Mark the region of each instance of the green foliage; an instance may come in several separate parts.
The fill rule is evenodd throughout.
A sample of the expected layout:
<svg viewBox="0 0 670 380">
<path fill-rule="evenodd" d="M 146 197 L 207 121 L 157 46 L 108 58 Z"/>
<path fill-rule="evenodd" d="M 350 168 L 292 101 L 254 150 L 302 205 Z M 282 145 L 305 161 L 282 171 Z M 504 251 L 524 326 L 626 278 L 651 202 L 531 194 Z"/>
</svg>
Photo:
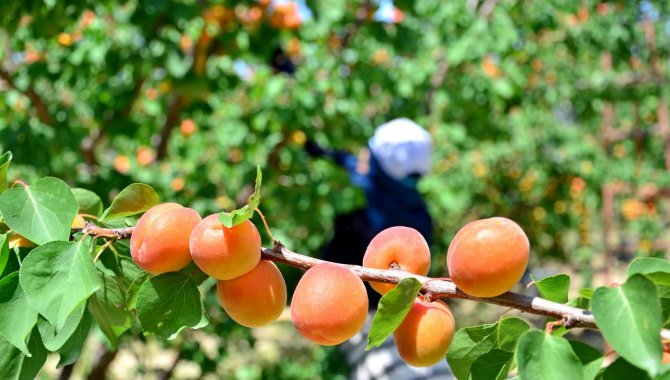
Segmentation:
<svg viewBox="0 0 670 380">
<path fill-rule="evenodd" d="M 516 360 L 519 370 L 521 380 L 542 379 L 563 379 L 567 378 L 579 380 L 584 378 L 583 368 L 578 358 L 573 351 L 568 341 L 561 337 L 555 337 L 536 330 L 532 330 L 527 332 L 519 338 L 518 347 L 516 354 Z"/>
<path fill-rule="evenodd" d="M 257 168 L 254 191 L 250 196 L 247 203 L 242 208 L 234 210 L 230 212 L 225 212 L 219 213 L 219 218 L 223 225 L 230 228 L 243 222 L 250 219 L 254 215 L 255 211 L 259 206 L 261 198 L 261 193 L 262 173 L 259 165 Z"/>
<path fill-rule="evenodd" d="M 1 275 L 4 271 L 10 258 L 9 242 L 6 234 L 0 234 L 0 273 Z"/>
<path fill-rule="evenodd" d="M 134 183 L 125 188 L 115 197 L 110 206 L 103 213 L 100 218 L 102 220 L 110 220 L 138 214 L 147 210 L 159 203 L 159 197 L 152 187 L 148 185 L 139 183 Z"/>
<path fill-rule="evenodd" d="M 141 287 L 137 296 L 137 305 L 138 319 L 142 325 L 143 331 L 169 339 L 174 339 L 181 330 L 186 327 L 202 327 L 202 321 L 207 319 L 203 314 L 199 291 L 194 281 L 185 274 L 175 272 L 163 274 L 148 280 Z"/>
<path fill-rule="evenodd" d="M 100 277 L 101 281 L 101 287 L 94 293 L 89 302 L 89 311 L 108 340 L 111 348 L 116 349 L 118 337 L 129 329 L 132 325 L 132 315 L 129 310 L 126 299 L 128 291 L 123 279 L 108 275 L 103 273 Z M 139 291 L 139 284 L 137 288 Z"/>
<path fill-rule="evenodd" d="M 597 323 L 603 335 L 610 345 L 625 359 L 636 366 L 645 370 L 653 377 L 660 374 L 662 349 L 659 332 L 662 326 L 661 309 L 657 288 L 652 281 L 639 274 L 635 274 L 622 285 L 614 288 L 599 288 L 594 292 L 592 300 L 592 310 Z"/>
<path fill-rule="evenodd" d="M 84 236 L 79 242 L 49 242 L 32 250 L 22 263 L 19 278 L 28 303 L 58 329 L 62 329 L 70 315 L 88 299 L 101 285 L 91 256 L 93 239 Z"/>
<path fill-rule="evenodd" d="M 95 216 L 99 216 L 103 210 L 103 205 L 102 201 L 98 195 L 91 191 L 86 189 L 78 188 L 73 188 L 72 192 L 76 199 L 79 206 L 79 213 L 87 214 Z"/>
<path fill-rule="evenodd" d="M 7 188 L 7 174 L 10 162 L 11 162 L 12 156 L 11 152 L 8 151 L 0 156 L 0 193 L 4 192 Z"/>
<path fill-rule="evenodd" d="M 6 224 L 11 228 L 28 239 L 36 243 L 41 244 L 53 241 L 67 241 L 70 234 L 70 227 L 78 209 L 76 200 L 68 186 L 60 179 L 48 177 L 37 180 L 30 186 L 11 188 L 0 195 L 0 211 Z"/>
<path fill-rule="evenodd" d="M 496 375 L 490 378 L 498 378 L 499 374 L 508 370 L 511 364 L 511 360 L 518 340 L 530 327 L 526 322 L 518 318 L 509 317 L 503 319 L 496 323 L 462 328 L 457 331 L 447 356 L 447 360 L 455 376 L 459 379 L 469 379 L 474 369 L 474 365 L 482 356 L 491 355 L 498 364 L 504 357 L 508 358 L 504 365 L 498 365 L 491 368 Z M 503 352 L 511 354 L 506 356 Z"/>
<path fill-rule="evenodd" d="M 26 344 L 28 336 L 37 322 L 38 316 L 37 311 L 30 306 L 22 289 L 19 284 L 19 273 L 15 272 L 0 280 L 0 321 L 4 321 L 0 327 L 0 335 L 8 342 L 15 346 L 24 354 L 28 356 L 31 355 Z"/>
<path fill-rule="evenodd" d="M 570 283 L 570 277 L 565 274 L 560 274 L 544 278 L 538 281 L 535 276 L 531 274 L 531 278 L 533 279 L 535 285 L 543 298 L 560 303 L 566 303 L 568 300 L 568 294 Z"/>
<path fill-rule="evenodd" d="M 47 351 L 40 340 L 38 331 L 34 329 L 30 336 L 28 344 L 28 350 L 33 354 L 30 356 L 23 355 L 20 350 L 0 337 L 0 368 L 3 368 L 3 378 L 15 380 L 30 380 L 35 378 L 40 371 L 47 359 Z"/>
<path fill-rule="evenodd" d="M 377 310 L 373 319 L 368 337 L 367 350 L 373 347 L 380 346 L 393 332 L 402 322 L 409 311 L 410 311 L 421 288 L 421 283 L 417 280 L 413 278 L 406 278 L 401 281 L 391 290 L 380 299 Z"/>
</svg>

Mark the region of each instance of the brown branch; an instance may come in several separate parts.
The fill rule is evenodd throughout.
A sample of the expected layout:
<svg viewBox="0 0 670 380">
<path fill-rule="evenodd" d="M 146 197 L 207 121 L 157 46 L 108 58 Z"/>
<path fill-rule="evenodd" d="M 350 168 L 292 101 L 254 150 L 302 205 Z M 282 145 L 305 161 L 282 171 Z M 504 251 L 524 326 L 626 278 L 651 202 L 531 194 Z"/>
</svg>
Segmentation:
<svg viewBox="0 0 670 380">
<path fill-rule="evenodd" d="M 16 86 L 10 73 L 1 68 L 0 69 L 0 79 L 4 80 L 10 87 L 22 93 L 29 98 L 35 109 L 36 115 L 41 122 L 52 127 L 53 119 L 49 113 L 48 109 L 45 104 L 41 97 L 37 93 L 32 86 L 28 86 L 25 90 L 21 90 Z"/>
<path fill-rule="evenodd" d="M 486 298 L 474 297 L 466 294 L 456 287 L 454 283 L 446 279 L 439 279 L 422 276 L 395 269 L 384 270 L 364 267 L 357 265 L 338 264 L 348 268 L 364 281 L 371 281 L 395 284 L 406 278 L 416 278 L 422 285 L 421 290 L 435 298 L 458 298 L 493 304 L 516 309 L 525 312 L 559 319 L 566 328 L 590 328 L 597 329 L 594 317 L 590 311 L 554 302 L 538 297 L 528 296 L 512 292 L 508 292 L 496 297 Z M 304 255 L 288 250 L 280 242 L 275 242 L 275 246 L 271 248 L 261 248 L 261 258 L 306 270 L 326 261 Z M 88 224 L 86 230 L 92 235 L 101 237 L 128 238 L 132 234 L 133 226 L 120 229 L 112 229 L 99 227 Z M 662 339 L 670 339 L 670 330 L 661 330 Z"/>
<path fill-rule="evenodd" d="M 134 227 L 116 228 L 114 229 L 101 227 L 92 222 L 87 222 L 84 228 L 80 230 L 74 228 L 73 231 L 77 231 L 82 233 L 96 237 L 110 238 L 117 239 L 127 239 L 131 237 Z"/>
<path fill-rule="evenodd" d="M 488 19 L 492 13 L 499 0 L 486 0 L 481 6 L 479 10 L 479 16 L 485 19 Z"/>
<path fill-rule="evenodd" d="M 456 298 L 472 300 L 513 308 L 530 313 L 561 319 L 566 327 L 597 328 L 594 318 L 589 311 L 561 304 L 537 297 L 532 297 L 510 292 L 491 298 L 479 298 L 468 295 L 459 290 L 453 282 L 447 280 L 437 279 L 416 275 L 400 270 L 383 270 L 363 267 L 356 265 L 345 265 L 363 280 L 390 283 L 397 283 L 406 278 L 415 278 L 423 284 L 422 292 L 430 293 L 439 298 Z M 307 269 L 325 261 L 293 252 L 282 247 L 278 249 L 276 247 L 272 249 L 266 248 L 262 250 L 262 258 L 285 264 L 303 269 Z"/>
<path fill-rule="evenodd" d="M 180 118 L 185 103 L 185 99 L 181 94 L 177 93 L 173 97 L 170 103 L 168 113 L 164 124 L 163 125 L 156 147 L 156 159 L 159 161 L 163 159 L 167 152 L 167 147 L 170 135 Z"/>
<path fill-rule="evenodd" d="M 341 51 L 347 47 L 351 40 L 357 33 L 367 18 L 371 7 L 370 1 L 365 1 L 359 8 L 356 12 L 355 15 L 356 18 L 352 24 L 348 25 L 347 29 L 345 33 L 341 39 L 340 48 Z"/>
<path fill-rule="evenodd" d="M 659 96 L 659 102 L 657 111 L 658 125 L 658 131 L 662 139 L 664 147 L 664 157 L 666 169 L 670 171 L 670 121 L 668 116 L 668 112 L 666 104 L 666 100 L 662 91 Z M 642 23 L 642 27 L 644 32 L 646 41 L 650 51 L 650 55 L 652 74 L 657 80 L 662 78 L 662 70 L 659 61 L 659 56 L 656 44 L 654 24 L 651 19 L 647 18 Z"/>
<path fill-rule="evenodd" d="M 441 58 L 439 60 L 437 64 L 436 69 L 431 78 L 430 82 L 431 86 L 429 90 L 426 94 L 426 113 L 432 116 L 434 109 L 434 101 L 435 95 L 438 90 L 443 84 L 446 78 L 449 68 L 449 63 L 446 57 L 446 53 L 442 52 L 440 54 Z M 440 117 L 436 114 L 433 115 L 436 119 Z"/>
<path fill-rule="evenodd" d="M 145 82 L 146 78 L 141 78 L 140 80 L 136 80 L 132 92 L 132 96 L 128 102 L 119 113 L 113 113 L 110 117 L 105 120 L 99 128 L 92 129 L 88 136 L 83 139 L 80 144 L 80 149 L 86 163 L 89 167 L 97 166 L 98 162 L 95 153 L 96 147 L 101 143 L 109 128 L 112 122 L 118 117 L 124 118 L 128 117 L 135 103 L 141 92 L 141 88 Z"/>
</svg>

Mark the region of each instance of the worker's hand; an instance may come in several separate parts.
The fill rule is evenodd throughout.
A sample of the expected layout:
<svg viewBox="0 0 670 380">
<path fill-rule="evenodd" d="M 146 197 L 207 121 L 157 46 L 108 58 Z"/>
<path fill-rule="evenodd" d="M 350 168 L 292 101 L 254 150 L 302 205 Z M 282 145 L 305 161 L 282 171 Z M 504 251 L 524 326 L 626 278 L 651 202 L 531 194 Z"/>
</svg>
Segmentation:
<svg viewBox="0 0 670 380">
<path fill-rule="evenodd" d="M 305 150 L 310 156 L 317 157 L 323 156 L 327 154 L 327 151 L 320 146 L 315 142 L 311 140 L 307 140 L 304 145 Z"/>
</svg>

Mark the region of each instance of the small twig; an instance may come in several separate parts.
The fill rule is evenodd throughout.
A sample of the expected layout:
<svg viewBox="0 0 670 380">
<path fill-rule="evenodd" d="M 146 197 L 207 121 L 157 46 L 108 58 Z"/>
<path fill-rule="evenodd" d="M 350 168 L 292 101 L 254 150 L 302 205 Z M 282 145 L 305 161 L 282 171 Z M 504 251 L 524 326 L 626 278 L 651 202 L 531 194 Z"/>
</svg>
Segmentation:
<svg viewBox="0 0 670 380">
<path fill-rule="evenodd" d="M 24 187 L 25 188 L 29 187 L 28 186 L 24 181 L 20 180 L 15 180 L 13 184 L 14 186 L 16 185 L 20 185 Z"/>
<path fill-rule="evenodd" d="M 104 251 L 112 244 L 114 240 L 112 239 L 110 239 L 101 247 L 99 251 L 94 258 L 93 261 L 96 262 Z"/>
<path fill-rule="evenodd" d="M 91 222 L 87 222 L 85 227 L 81 231 L 82 233 L 91 235 L 91 236 L 108 238 L 117 239 L 126 239 L 131 237 L 134 227 L 116 228 L 117 229 L 107 228 L 101 227 Z"/>
<path fill-rule="evenodd" d="M 276 240 L 272 234 L 268 224 L 263 214 L 257 206 L 255 209 L 255 210 L 259 215 L 264 225 L 266 231 L 268 235 L 273 242 L 276 241 Z"/>
</svg>

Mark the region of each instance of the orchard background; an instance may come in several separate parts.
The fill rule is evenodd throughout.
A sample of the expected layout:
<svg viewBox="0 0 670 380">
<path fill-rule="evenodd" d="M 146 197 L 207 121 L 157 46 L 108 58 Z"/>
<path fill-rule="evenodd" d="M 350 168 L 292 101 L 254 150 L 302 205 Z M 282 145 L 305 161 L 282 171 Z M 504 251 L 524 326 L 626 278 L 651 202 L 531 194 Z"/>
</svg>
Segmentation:
<svg viewBox="0 0 670 380">
<path fill-rule="evenodd" d="M 257 164 L 263 169 L 262 208 L 276 238 L 292 251 L 315 256 L 332 233 L 333 216 L 362 205 L 364 200 L 341 169 L 326 161 L 310 159 L 301 147 L 310 138 L 328 147 L 358 151 L 377 125 L 396 117 L 409 117 L 428 129 L 436 142 L 433 170 L 420 184 L 436 224 L 431 277 L 444 277 L 446 249 L 457 230 L 470 220 L 496 215 L 508 216 L 521 225 L 531 241 L 530 273 L 540 278 L 565 272 L 571 276 L 570 300 L 590 298 L 588 289 L 626 282 L 626 267 L 635 258 L 665 258 L 670 247 L 668 205 L 670 193 L 670 122 L 667 109 L 670 32 L 670 5 L 660 1 L 394 1 L 304 1 L 297 16 L 294 8 L 253 1 L 31 1 L 9 0 L 0 5 L 0 155 L 0 189 L 33 184 L 44 175 L 59 178 L 72 188 L 84 188 L 97 194 L 86 213 L 97 216 L 131 183 L 149 183 L 161 201 L 173 201 L 195 208 L 202 216 L 243 206 L 252 192 Z M 201 288 L 209 324 L 201 329 L 182 331 L 173 342 L 143 334 L 131 307 L 119 314 L 121 328 L 104 330 L 94 312 L 86 348 L 73 364 L 57 370 L 58 355 L 50 354 L 40 377 L 97 376 L 104 370 L 112 377 L 133 372 L 136 377 L 345 378 L 349 369 L 337 349 L 314 346 L 296 338 L 289 324 L 251 331 L 228 320 L 205 281 Z M 496 322 L 505 309 L 479 302 L 451 301 L 458 327 Z M 278 46 L 295 65 L 294 75 L 275 71 L 270 63 Z M 291 293 L 302 271 L 282 265 Z M 124 215 L 107 227 L 130 226 L 138 215 Z M 612 350 L 593 336 L 589 342 L 605 353 Z M 23 259 L 32 248 L 6 248 Z M 654 280 L 663 296 L 666 277 L 656 276 Z M 128 243 L 120 240 L 113 244 L 122 257 Z M 19 268 L 5 264 L 2 280 Z M 520 313 L 541 328 L 543 320 Z M 660 298 L 666 318 L 668 298 Z M 569 334 L 583 339 L 587 329 Z M 265 247 L 272 243 L 261 227 Z M 1 227 L 9 240 L 9 222 Z M 518 292 L 535 292 L 520 285 Z"/>
</svg>

